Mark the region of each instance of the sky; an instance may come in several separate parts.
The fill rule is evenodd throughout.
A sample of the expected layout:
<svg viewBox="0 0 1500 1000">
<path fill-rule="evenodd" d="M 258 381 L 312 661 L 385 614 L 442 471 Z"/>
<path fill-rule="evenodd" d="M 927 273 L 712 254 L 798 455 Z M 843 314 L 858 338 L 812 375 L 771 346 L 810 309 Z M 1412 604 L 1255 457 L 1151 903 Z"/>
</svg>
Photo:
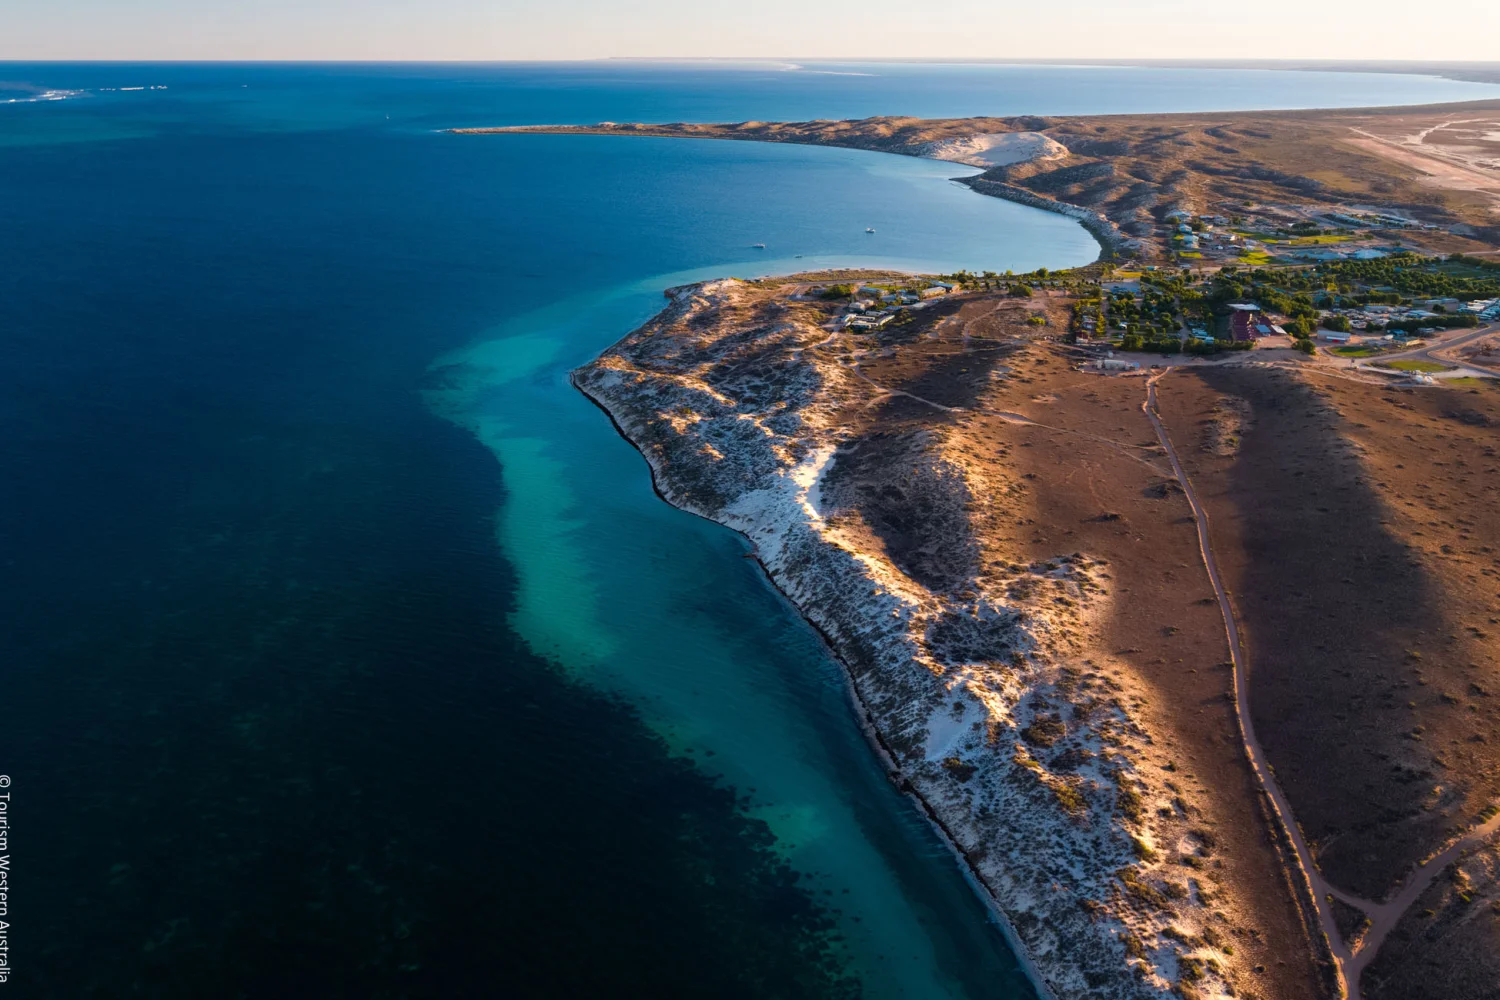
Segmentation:
<svg viewBox="0 0 1500 1000">
<path fill-rule="evenodd" d="M 1259 0 L 1254 4 L 1187 0 L 1071 0 L 1061 5 L 1028 0 L 789 0 L 0 0 L 0 60 L 101 59 L 150 60 L 536 60 L 634 57 L 885 58 L 1084 58 L 1500 60 L 1500 0 Z"/>
</svg>

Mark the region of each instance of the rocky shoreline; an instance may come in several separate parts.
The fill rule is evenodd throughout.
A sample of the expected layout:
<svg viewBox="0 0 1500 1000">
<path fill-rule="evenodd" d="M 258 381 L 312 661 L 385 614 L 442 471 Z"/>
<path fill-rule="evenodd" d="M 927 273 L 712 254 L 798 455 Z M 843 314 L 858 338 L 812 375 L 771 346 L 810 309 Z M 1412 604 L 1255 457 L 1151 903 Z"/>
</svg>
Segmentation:
<svg viewBox="0 0 1500 1000">
<path fill-rule="evenodd" d="M 1030 956 L 998 900 L 986 884 L 982 872 L 974 865 L 940 815 L 903 774 L 891 748 L 883 738 L 871 708 L 862 697 L 852 672 L 840 656 L 832 638 L 778 584 L 775 576 L 756 550 L 753 538 L 739 529 L 731 528 L 749 544 L 751 557 L 764 575 L 768 584 L 785 602 L 789 610 L 807 624 L 820 638 L 840 670 L 849 704 L 854 713 L 856 723 L 870 748 L 885 768 L 890 781 L 917 808 L 952 854 L 956 863 L 973 889 L 989 910 L 1028 978 L 1043 1000 L 1063 1000 L 1052 989 Z M 570 383 L 606 416 L 619 436 L 638 450 L 648 466 L 653 491 L 659 498 L 677 508 L 727 527 L 724 523 L 673 500 L 662 488 L 658 467 L 617 420 L 609 405 L 579 382 L 576 371 L 570 374 Z"/>
<path fill-rule="evenodd" d="M 1173 784 L 1146 751 L 1167 736 L 1148 719 L 1142 688 L 1097 646 L 1094 628 L 1110 604 L 1107 567 L 1083 553 L 1062 553 L 1042 563 L 1000 565 L 939 581 L 871 538 L 861 522 L 859 449 L 879 442 L 908 495 L 932 559 L 982 565 L 973 512 L 999 484 L 978 481 L 935 430 L 893 443 L 883 430 L 852 425 L 880 394 L 827 353 L 835 339 L 784 296 L 755 283 L 720 281 L 674 289 L 664 312 L 571 376 L 574 385 L 604 410 L 649 463 L 656 492 L 670 503 L 744 534 L 771 582 L 820 633 L 843 667 L 861 723 L 901 789 L 911 794 L 961 859 L 1045 996 L 1118 998 L 1231 996 L 1240 963 L 1222 937 L 1240 908 L 1200 870 L 1212 865 L 1211 802 Z"/>
</svg>

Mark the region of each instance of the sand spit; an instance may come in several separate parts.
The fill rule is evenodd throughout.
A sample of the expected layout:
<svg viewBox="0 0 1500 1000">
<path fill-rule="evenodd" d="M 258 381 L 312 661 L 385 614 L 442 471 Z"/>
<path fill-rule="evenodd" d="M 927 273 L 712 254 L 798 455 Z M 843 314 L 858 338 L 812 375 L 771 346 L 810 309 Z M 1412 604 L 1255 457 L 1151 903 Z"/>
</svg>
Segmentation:
<svg viewBox="0 0 1500 1000">
<path fill-rule="evenodd" d="M 668 309 L 573 375 L 574 384 L 601 406 L 650 464 L 657 490 L 668 502 L 744 533 L 772 581 L 821 632 L 848 672 L 853 695 L 897 782 L 925 805 L 1007 924 L 1041 991 L 1054 997 L 1143 998 L 1247 995 L 1234 986 L 1255 980 L 1225 936 L 1247 908 L 1214 878 L 1216 808 L 1210 796 L 1178 785 L 1154 753 L 1170 734 L 1148 708 L 1154 691 L 1123 660 L 1100 648 L 1100 620 L 1111 605 L 1109 566 L 1081 551 L 1024 563 L 1000 560 L 980 529 L 989 508 L 1026 487 L 984 478 L 941 425 L 905 436 L 890 433 L 876 415 L 892 397 L 860 375 L 850 350 L 818 324 L 823 315 L 759 284 L 725 280 L 673 289 Z"/>
</svg>

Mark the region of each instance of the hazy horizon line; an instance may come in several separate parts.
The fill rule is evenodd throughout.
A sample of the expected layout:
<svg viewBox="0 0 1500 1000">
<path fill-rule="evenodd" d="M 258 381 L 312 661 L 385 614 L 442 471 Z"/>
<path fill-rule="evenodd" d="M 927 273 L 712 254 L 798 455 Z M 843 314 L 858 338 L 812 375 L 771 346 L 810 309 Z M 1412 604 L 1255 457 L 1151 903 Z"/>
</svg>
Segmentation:
<svg viewBox="0 0 1500 1000">
<path fill-rule="evenodd" d="M 1318 58 L 1204 57 L 1187 58 L 1154 56 L 1124 57 L 1035 56 L 999 57 L 939 56 L 935 57 L 778 55 L 756 56 L 703 56 L 683 55 L 661 56 L 606 55 L 533 59 L 410 58 L 264 58 L 260 59 L 204 58 L 56 57 L 30 59 L 0 56 L 0 65 L 11 63 L 35 64 L 50 63 L 263 64 L 452 64 L 485 65 L 609 62 L 671 63 L 675 62 L 770 63 L 820 62 L 825 63 L 1097 65 L 1114 66 L 1154 65 L 1192 66 L 1215 65 L 1308 67 L 1313 66 L 1391 66 L 1492 68 L 1500 70 L 1500 60 L 1446 60 L 1415 58 Z"/>
</svg>

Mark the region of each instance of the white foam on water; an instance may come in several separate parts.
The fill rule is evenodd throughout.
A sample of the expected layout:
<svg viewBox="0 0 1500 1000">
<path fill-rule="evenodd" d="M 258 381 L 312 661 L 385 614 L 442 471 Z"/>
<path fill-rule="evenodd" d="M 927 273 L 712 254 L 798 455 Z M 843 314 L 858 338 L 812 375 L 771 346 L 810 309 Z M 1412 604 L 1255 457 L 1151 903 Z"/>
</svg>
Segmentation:
<svg viewBox="0 0 1500 1000">
<path fill-rule="evenodd" d="M 46 90 L 23 97 L 0 99 L 0 104 L 21 104 L 62 101 L 82 96 L 87 92 L 80 90 Z"/>
</svg>

